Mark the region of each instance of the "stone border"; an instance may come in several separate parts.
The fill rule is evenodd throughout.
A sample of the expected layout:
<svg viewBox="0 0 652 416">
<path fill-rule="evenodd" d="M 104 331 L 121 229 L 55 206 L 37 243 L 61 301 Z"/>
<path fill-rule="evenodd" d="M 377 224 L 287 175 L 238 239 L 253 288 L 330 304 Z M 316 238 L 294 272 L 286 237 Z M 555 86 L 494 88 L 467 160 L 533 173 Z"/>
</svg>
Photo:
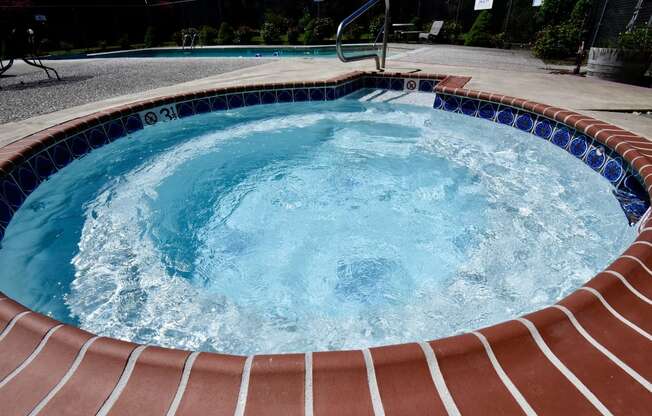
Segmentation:
<svg viewBox="0 0 652 416">
<path fill-rule="evenodd" d="M 225 414 L 323 415 L 494 414 L 555 414 L 584 413 L 647 414 L 652 406 L 652 321 L 652 220 L 645 216 L 637 240 L 613 264 L 573 294 L 549 308 L 475 332 L 434 341 L 359 350 L 278 355 L 235 356 L 164 349 L 99 337 L 34 313 L 0 293 L 0 409 L 2 414 L 117 414 L 162 415 Z M 357 73 L 322 83 L 279 84 L 214 90 L 157 99 L 104 111 L 50 128 L 0 149 L 0 175 L 4 175 L 0 189 L 7 214 L 0 213 L 3 222 L 38 184 L 76 157 L 143 127 L 143 113 L 163 107 L 181 116 L 202 112 L 220 96 L 237 95 L 233 105 L 247 103 L 247 93 L 256 92 L 261 103 L 265 92 L 292 91 L 292 97 L 333 99 L 363 86 L 398 89 L 412 80 L 432 81 L 439 105 L 449 110 L 479 116 L 481 102 L 498 106 L 492 119 L 500 122 L 510 119 L 509 114 L 499 117 L 503 107 L 517 110 L 511 114 L 516 128 L 530 124 L 517 124 L 518 117 L 531 113 L 534 132 L 539 119 L 558 122 L 604 146 L 612 160 L 622 160 L 650 193 L 652 189 L 652 143 L 641 137 L 580 114 L 512 97 L 462 89 L 469 78 L 428 75 Z"/>
</svg>

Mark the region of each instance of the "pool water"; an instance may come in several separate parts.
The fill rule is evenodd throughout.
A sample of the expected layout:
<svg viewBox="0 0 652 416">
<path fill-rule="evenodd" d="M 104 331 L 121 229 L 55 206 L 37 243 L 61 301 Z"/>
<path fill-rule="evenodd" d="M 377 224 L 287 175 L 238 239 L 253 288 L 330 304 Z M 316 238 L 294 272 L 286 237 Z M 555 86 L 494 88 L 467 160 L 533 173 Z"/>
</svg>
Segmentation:
<svg viewBox="0 0 652 416">
<path fill-rule="evenodd" d="M 92 58 L 181 58 L 185 57 L 204 58 L 284 58 L 292 57 L 293 58 L 301 57 L 310 58 L 333 58 L 337 56 L 336 51 L 334 46 L 326 46 L 322 47 L 295 47 L 261 48 L 239 47 L 203 47 L 191 49 L 171 48 L 163 48 L 132 50 L 95 54 L 88 56 Z M 371 50 L 374 50 L 372 46 L 359 47 L 353 46 L 347 46 L 345 49 L 347 55 L 354 55 L 362 53 L 367 53 Z"/>
<path fill-rule="evenodd" d="M 477 119 L 420 107 L 346 99 L 340 101 L 263 106 L 203 115 L 168 124 L 157 125 L 99 149 L 72 164 L 38 188 L 13 218 L 0 248 L 0 290 L 36 310 L 101 335 L 163 346 L 241 354 L 343 349 L 433 339 L 492 324 L 550 305 L 578 287 L 613 260 L 635 237 L 606 181 L 560 148 L 518 130 Z"/>
</svg>

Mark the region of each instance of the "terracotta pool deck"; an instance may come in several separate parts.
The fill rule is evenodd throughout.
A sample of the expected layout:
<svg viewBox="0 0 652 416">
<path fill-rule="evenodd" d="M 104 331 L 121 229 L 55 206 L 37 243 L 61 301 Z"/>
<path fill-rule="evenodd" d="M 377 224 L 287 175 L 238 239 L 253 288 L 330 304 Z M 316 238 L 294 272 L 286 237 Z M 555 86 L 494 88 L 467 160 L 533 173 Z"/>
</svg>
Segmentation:
<svg viewBox="0 0 652 416">
<path fill-rule="evenodd" d="M 652 219 L 645 218 L 636 242 L 618 259 L 579 290 L 549 308 L 494 326 L 447 339 L 361 350 L 280 355 L 233 356 L 162 349 L 98 337 L 32 312 L 0 293 L 0 414 L 7 415 L 368 415 L 476 414 L 481 415 L 543 414 L 547 415 L 580 414 L 649 415 L 652 401 Z M 464 77 L 438 76 L 437 92 L 506 106 L 566 125 L 618 153 L 642 178 L 649 195 L 652 190 L 652 144 L 641 135 L 650 133 L 650 121 L 634 122 L 614 114 L 614 123 L 640 133 L 636 134 L 586 115 L 596 111 L 652 108 L 651 90 L 567 76 L 419 65 L 422 73 L 456 74 Z M 334 84 L 356 79 L 355 66 L 333 63 L 324 67 L 312 61 L 280 61 L 219 76 L 83 106 L 1 127 L 3 146 L 0 150 L 0 169 L 8 174 L 45 148 L 98 125 L 107 125 L 117 118 L 125 125 L 134 114 L 147 109 L 241 91 L 241 85 L 266 84 L 264 89 L 292 87 L 272 84 L 332 79 Z M 391 71 L 411 72 L 416 64 L 397 60 L 391 64 Z M 47 128 L 46 132 L 19 139 Z"/>
</svg>

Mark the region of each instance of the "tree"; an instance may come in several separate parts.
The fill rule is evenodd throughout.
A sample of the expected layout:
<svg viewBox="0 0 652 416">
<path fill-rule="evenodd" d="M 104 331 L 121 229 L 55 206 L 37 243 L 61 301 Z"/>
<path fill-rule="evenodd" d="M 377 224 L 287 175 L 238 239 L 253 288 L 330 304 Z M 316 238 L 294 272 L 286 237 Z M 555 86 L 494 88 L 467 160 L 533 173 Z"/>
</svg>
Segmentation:
<svg viewBox="0 0 652 416">
<path fill-rule="evenodd" d="M 465 46 L 491 46 L 492 41 L 492 37 L 489 31 L 492 15 L 488 11 L 484 10 L 479 14 L 470 30 L 465 36 Z"/>
<path fill-rule="evenodd" d="M 234 31 L 232 26 L 227 22 L 223 22 L 220 27 L 217 38 L 217 43 L 221 45 L 233 44 L 234 38 Z"/>
<path fill-rule="evenodd" d="M 151 26 L 149 26 L 146 31 L 144 38 L 144 43 L 146 48 L 150 48 L 153 47 L 158 46 L 158 42 L 157 33 L 155 27 Z"/>
</svg>

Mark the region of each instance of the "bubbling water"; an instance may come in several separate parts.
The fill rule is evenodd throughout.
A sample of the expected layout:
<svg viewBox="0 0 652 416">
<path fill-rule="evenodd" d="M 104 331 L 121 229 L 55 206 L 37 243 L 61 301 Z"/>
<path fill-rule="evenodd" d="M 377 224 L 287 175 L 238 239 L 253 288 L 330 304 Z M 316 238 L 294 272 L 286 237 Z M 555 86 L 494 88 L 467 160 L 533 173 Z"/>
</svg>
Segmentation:
<svg viewBox="0 0 652 416">
<path fill-rule="evenodd" d="M 11 223 L 0 254 L 0 289 L 40 311 L 102 335 L 163 346 L 241 354 L 343 349 L 437 338 L 496 323 L 556 302 L 604 267 L 635 238 L 605 180 L 556 146 L 524 133 L 476 119 L 410 106 L 344 100 L 336 102 L 270 106 L 206 115 L 148 129 L 96 151 L 68 167 L 36 190 Z M 13 275 L 31 283 L 21 285 Z"/>
</svg>

